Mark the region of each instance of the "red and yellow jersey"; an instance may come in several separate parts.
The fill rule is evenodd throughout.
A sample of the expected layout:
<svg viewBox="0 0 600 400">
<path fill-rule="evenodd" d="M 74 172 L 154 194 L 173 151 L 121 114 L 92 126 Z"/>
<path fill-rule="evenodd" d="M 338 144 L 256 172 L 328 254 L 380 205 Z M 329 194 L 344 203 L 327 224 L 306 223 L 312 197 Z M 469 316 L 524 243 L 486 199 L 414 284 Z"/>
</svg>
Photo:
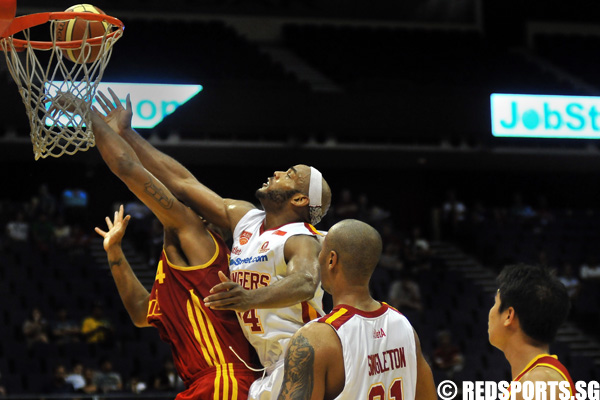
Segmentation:
<svg viewBox="0 0 600 400">
<path fill-rule="evenodd" d="M 575 392 L 575 386 L 573 381 L 568 371 L 564 366 L 558 359 L 556 355 L 540 354 L 533 359 L 517 376 L 513 381 L 520 381 L 525 374 L 535 368 L 541 366 L 550 368 L 558 372 L 562 376 L 562 380 L 568 382 L 570 387 L 571 396 L 574 396 Z"/>
<path fill-rule="evenodd" d="M 188 388 L 192 389 L 199 380 L 211 379 L 216 394 L 221 393 L 216 397 L 221 399 L 230 398 L 237 399 L 239 387 L 236 374 L 255 377 L 228 346 L 231 346 L 237 355 L 254 368 L 257 364 L 256 353 L 244 336 L 234 311 L 220 311 L 207 308 L 203 301 L 212 287 L 220 282 L 217 271 L 221 271 L 228 276 L 229 251 L 222 239 L 212 232 L 216 245 L 215 255 L 206 264 L 186 267 L 177 266 L 170 263 L 164 250 L 161 255 L 149 302 L 147 317 L 148 322 L 158 329 L 161 339 L 170 344 L 176 369 Z M 244 398 L 245 394 L 239 394 L 239 398 Z"/>
</svg>

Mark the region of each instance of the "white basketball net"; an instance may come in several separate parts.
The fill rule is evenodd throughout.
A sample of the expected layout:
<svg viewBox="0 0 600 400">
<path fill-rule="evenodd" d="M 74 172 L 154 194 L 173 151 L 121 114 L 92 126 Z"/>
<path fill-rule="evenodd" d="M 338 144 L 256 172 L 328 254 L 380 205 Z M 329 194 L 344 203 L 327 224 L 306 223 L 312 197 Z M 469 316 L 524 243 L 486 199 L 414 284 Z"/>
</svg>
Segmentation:
<svg viewBox="0 0 600 400">
<path fill-rule="evenodd" d="M 23 30 L 24 39 L 28 42 L 25 51 L 17 52 L 11 37 L 1 40 L 9 70 L 18 87 L 27 112 L 31 130 L 30 134 L 35 158 L 59 157 L 65 154 L 71 155 L 78 151 L 85 151 L 95 146 L 95 139 L 91 127 L 89 116 L 91 104 L 104 71 L 110 59 L 114 43 L 122 36 L 122 30 L 111 36 L 106 36 L 115 28 L 110 24 L 103 38 L 97 58 L 93 62 L 85 63 L 91 53 L 91 45 L 86 42 L 87 37 L 83 39 L 81 47 L 73 50 L 81 50 L 77 63 L 74 63 L 63 56 L 54 34 L 56 21 L 49 22 L 52 45 L 49 49 L 34 48 L 31 44 L 30 29 Z M 86 107 L 78 114 L 71 113 L 60 107 L 51 112 L 50 106 L 56 95 L 64 92 L 71 93 L 86 103 Z M 39 61 L 43 57 L 43 62 Z"/>
</svg>

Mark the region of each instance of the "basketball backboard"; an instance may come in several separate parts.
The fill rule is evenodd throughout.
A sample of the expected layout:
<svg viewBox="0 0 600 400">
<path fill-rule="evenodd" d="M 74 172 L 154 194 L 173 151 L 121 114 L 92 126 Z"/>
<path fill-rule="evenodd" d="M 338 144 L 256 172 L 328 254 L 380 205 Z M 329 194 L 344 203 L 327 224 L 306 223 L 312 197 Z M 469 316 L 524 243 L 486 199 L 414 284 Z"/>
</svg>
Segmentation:
<svg viewBox="0 0 600 400">
<path fill-rule="evenodd" d="M 16 13 L 16 0 L 0 0 L 0 37 L 3 37 L 3 34 L 10 24 L 14 18 Z"/>
</svg>

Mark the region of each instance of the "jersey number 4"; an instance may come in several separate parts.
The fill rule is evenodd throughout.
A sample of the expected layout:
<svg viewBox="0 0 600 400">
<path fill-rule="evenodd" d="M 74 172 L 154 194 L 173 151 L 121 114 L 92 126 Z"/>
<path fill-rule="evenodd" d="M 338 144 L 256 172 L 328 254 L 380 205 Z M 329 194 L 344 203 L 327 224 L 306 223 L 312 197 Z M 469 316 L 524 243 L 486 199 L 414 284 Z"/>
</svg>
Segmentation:
<svg viewBox="0 0 600 400">
<path fill-rule="evenodd" d="M 257 313 L 256 309 L 251 309 L 240 314 L 246 326 L 250 326 L 251 333 L 264 333 L 262 326 L 260 318 Z"/>
<path fill-rule="evenodd" d="M 394 380 L 392 384 L 389 389 L 389 395 L 387 398 L 385 388 L 381 383 L 376 384 L 370 387 L 368 396 L 368 400 L 385 400 L 389 399 L 398 400 L 403 400 L 403 395 L 402 378 Z"/>
</svg>

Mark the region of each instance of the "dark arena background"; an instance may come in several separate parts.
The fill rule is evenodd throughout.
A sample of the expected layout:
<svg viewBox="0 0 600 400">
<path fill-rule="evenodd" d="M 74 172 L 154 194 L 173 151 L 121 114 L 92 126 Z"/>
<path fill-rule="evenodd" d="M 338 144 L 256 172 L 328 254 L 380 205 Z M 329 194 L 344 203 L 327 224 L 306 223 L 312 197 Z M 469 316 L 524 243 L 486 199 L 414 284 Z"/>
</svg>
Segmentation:
<svg viewBox="0 0 600 400">
<path fill-rule="evenodd" d="M 223 196 L 254 201 L 254 192 L 273 172 L 301 162 L 321 169 L 334 194 L 332 210 L 318 228 L 324 230 L 341 218 L 359 218 L 375 226 L 383 236 L 385 251 L 371 284 L 374 296 L 399 308 L 414 324 L 437 383 L 446 380 L 510 380 L 510 368 L 502 353 L 488 343 L 487 319 L 496 289 L 495 277 L 503 265 L 520 262 L 546 265 L 567 283 L 572 297 L 572 311 L 551 349 L 570 371 L 574 381 L 598 379 L 600 372 L 600 151 L 597 139 L 493 137 L 489 97 L 493 93 L 600 96 L 600 5 L 593 1 L 365 0 L 328 1 L 300 0 L 117 1 L 95 0 L 94 5 L 125 22 L 125 34 L 117 43 L 102 81 L 203 85 L 203 90 L 153 128 L 137 130 L 152 143 L 184 164 L 205 184 Z M 15 398 L 35 398 L 52 391 L 53 372 L 61 365 L 69 372 L 79 363 L 92 374 L 108 359 L 123 381 L 121 390 L 89 391 L 96 397 L 174 398 L 173 387 L 161 383 L 162 369 L 171 354 L 154 329 L 135 329 L 124 310 L 110 275 L 100 237 L 93 230 L 122 202 L 133 217 L 126 236 L 125 249 L 140 279 L 150 289 L 160 251 L 162 232 L 150 214 L 106 167 L 95 149 L 73 155 L 34 161 L 26 113 L 17 88 L 2 59 L 0 69 L 0 225 L 0 394 Z M 108 343 L 88 344 L 76 334 L 66 338 L 54 332 L 62 308 L 77 329 L 97 304 L 113 329 Z M 18 3 L 17 15 L 64 10 L 74 2 L 31 0 Z M 23 327 L 36 307 L 46 322 L 46 340 L 27 339 Z"/>
</svg>

